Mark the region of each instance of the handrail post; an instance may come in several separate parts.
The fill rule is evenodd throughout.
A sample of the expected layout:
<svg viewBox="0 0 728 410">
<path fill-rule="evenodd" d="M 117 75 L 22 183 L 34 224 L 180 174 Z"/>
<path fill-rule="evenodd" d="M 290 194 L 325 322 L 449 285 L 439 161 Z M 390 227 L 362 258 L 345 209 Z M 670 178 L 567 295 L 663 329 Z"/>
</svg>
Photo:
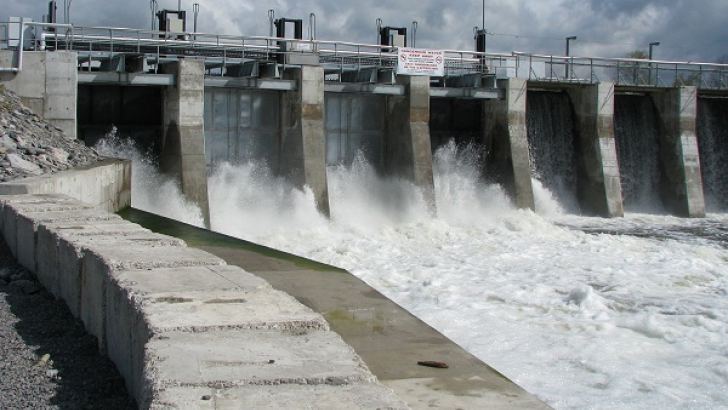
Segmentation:
<svg viewBox="0 0 728 410">
<path fill-rule="evenodd" d="M 703 78 L 702 65 L 699 65 L 698 78 L 698 86 L 699 88 L 703 88 Z"/>
<path fill-rule="evenodd" d="M 615 84 L 617 85 L 621 85 L 620 76 L 620 62 L 618 59 L 616 69 L 616 79 Z"/>
<path fill-rule="evenodd" d="M 550 56 L 550 77 L 551 81 L 554 81 L 553 68 L 553 56 Z"/>
</svg>

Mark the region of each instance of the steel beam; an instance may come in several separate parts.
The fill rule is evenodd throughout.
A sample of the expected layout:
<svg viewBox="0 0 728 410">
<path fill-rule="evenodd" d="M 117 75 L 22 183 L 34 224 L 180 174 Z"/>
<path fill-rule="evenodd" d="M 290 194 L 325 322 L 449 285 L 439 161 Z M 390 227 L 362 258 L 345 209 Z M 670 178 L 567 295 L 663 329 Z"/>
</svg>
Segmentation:
<svg viewBox="0 0 728 410">
<path fill-rule="evenodd" d="M 134 73 L 100 72 L 78 72 L 78 84 L 106 85 L 142 86 L 171 86 L 176 85 L 175 76 L 170 74 L 156 74 Z"/>
</svg>

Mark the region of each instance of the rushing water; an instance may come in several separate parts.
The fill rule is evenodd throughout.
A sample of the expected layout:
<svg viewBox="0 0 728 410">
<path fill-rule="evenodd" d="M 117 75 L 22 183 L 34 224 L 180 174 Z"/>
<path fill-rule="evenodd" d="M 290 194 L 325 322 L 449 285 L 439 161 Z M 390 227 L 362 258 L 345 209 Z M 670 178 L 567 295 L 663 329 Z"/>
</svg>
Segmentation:
<svg viewBox="0 0 728 410">
<path fill-rule="evenodd" d="M 432 219 L 418 190 L 407 181 L 380 178 L 360 155 L 351 166 L 328 168 L 332 216 L 330 221 L 317 214 L 311 193 L 294 189 L 259 164 L 220 164 L 208 180 L 213 229 L 348 269 L 500 371 L 556 408 L 728 408 L 728 256 L 725 215 L 713 215 L 705 220 L 688 220 L 663 216 L 633 215 L 620 219 L 583 218 L 565 214 L 548 189 L 535 182 L 539 214 L 513 208 L 500 187 L 479 182 L 477 156 L 472 149 L 451 144 L 440 147 L 434 156 L 438 217 Z M 158 202 L 160 181 L 151 167 L 135 162 L 133 206 L 194 223 L 199 215 L 170 191 Z M 120 152 L 107 146 L 106 152 Z"/>
<path fill-rule="evenodd" d="M 700 99 L 698 106 L 698 117 L 697 126 L 701 165 L 707 209 L 714 211 L 728 211 L 728 100 L 722 99 Z"/>
<path fill-rule="evenodd" d="M 572 108 L 569 97 L 564 93 L 530 91 L 527 97 L 527 126 L 531 160 L 533 173 L 545 189 L 555 193 L 562 206 L 571 211 L 579 211 L 576 195 L 577 186 L 576 137 Z"/>
<path fill-rule="evenodd" d="M 660 197 L 661 172 L 660 165 L 660 149 L 658 133 L 657 115 L 649 96 L 625 95 L 615 97 L 619 100 L 615 105 L 615 137 L 617 141 L 617 151 L 620 169 L 624 206 L 627 211 L 640 212 L 663 212 Z"/>
</svg>

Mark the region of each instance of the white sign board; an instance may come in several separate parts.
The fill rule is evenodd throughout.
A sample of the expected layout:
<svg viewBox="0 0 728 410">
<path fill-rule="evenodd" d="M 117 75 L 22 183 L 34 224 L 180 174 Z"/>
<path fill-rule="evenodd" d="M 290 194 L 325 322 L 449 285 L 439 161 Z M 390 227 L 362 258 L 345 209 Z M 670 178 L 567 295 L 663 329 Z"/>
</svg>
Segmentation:
<svg viewBox="0 0 728 410">
<path fill-rule="evenodd" d="M 439 50 L 434 50 L 407 48 L 398 48 L 398 54 L 397 75 L 425 76 L 440 77 L 444 76 L 444 52 Z"/>
</svg>

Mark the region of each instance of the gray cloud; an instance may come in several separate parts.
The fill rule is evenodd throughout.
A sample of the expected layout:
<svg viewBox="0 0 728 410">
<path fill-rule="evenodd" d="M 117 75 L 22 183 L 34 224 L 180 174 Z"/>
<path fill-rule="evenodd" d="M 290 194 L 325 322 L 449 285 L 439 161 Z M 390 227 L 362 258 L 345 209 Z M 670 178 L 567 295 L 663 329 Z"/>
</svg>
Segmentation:
<svg viewBox="0 0 728 410">
<path fill-rule="evenodd" d="M 713 61 L 728 53 L 728 26 L 724 21 L 728 13 L 728 2 L 724 0 L 659 0 L 613 0 L 609 1 L 589 0 L 486 0 L 486 27 L 495 34 L 489 37 L 489 50 L 505 52 L 515 50 L 551 54 L 563 54 L 565 35 L 577 35 L 580 39 L 573 44 L 574 55 L 622 56 L 635 49 L 645 49 L 650 41 L 662 41 L 655 55 L 661 59 Z M 197 0 L 201 4 L 200 31 L 230 34 L 263 35 L 268 34 L 267 9 L 275 9 L 278 16 L 306 18 L 309 12 L 317 13 L 319 38 L 372 43 L 375 39 L 375 18 L 380 17 L 389 25 L 409 27 L 412 20 L 419 21 L 418 46 L 435 48 L 468 49 L 473 48 L 472 27 L 481 23 L 481 0 L 402 0 L 396 1 L 374 0 L 302 0 L 243 1 L 239 0 Z M 72 0 L 72 18 L 75 24 L 120 26 L 146 28 L 150 24 L 149 0 Z M 45 13 L 47 1 L 42 0 L 2 0 L 5 4 L 0 12 L 0 21 L 12 15 L 21 15 L 38 19 Z M 159 0 L 161 7 L 176 8 L 177 0 Z M 192 0 L 184 0 L 183 7 L 191 9 Z"/>
</svg>

